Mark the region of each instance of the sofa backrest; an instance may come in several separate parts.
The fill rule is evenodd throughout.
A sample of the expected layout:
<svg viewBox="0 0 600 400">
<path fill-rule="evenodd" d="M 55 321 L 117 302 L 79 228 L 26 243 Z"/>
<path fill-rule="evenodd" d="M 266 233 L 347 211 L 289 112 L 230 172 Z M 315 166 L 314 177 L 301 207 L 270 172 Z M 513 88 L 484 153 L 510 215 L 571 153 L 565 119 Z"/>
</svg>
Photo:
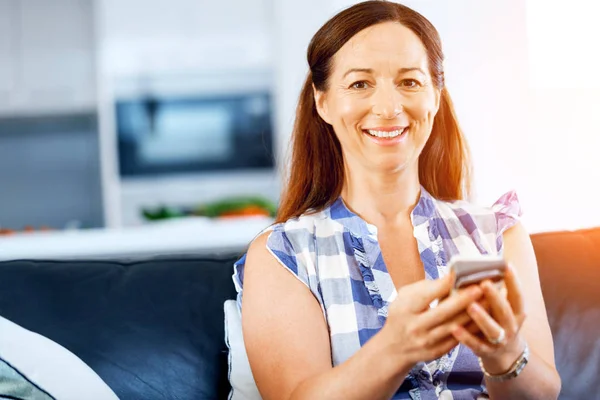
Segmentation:
<svg viewBox="0 0 600 400">
<path fill-rule="evenodd" d="M 224 341 L 223 304 L 226 299 L 236 298 L 231 276 L 233 263 L 237 257 L 182 257 L 178 256 L 136 261 L 15 261 L 0 263 L 0 315 L 28 329 L 43 335 L 62 345 L 88 364 L 121 399 L 135 400 L 170 399 L 226 399 L 230 387 L 227 380 L 227 354 Z"/>
<path fill-rule="evenodd" d="M 557 367 L 562 379 L 561 399 L 589 399 L 599 397 L 600 389 L 600 306 L 600 228 L 568 232 L 556 232 L 536 234 L 531 236 L 537 258 L 541 283 L 550 325 L 553 335 Z"/>
</svg>

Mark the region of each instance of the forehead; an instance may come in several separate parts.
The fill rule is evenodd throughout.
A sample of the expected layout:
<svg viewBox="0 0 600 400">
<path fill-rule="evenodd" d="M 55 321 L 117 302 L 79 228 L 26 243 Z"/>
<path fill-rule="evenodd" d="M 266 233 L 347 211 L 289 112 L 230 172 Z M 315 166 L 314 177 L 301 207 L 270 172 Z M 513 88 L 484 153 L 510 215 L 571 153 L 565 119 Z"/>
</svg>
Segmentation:
<svg viewBox="0 0 600 400">
<path fill-rule="evenodd" d="M 399 23 L 393 22 L 386 22 L 372 26 L 361 31 L 344 44 L 334 56 L 334 73 L 344 73 L 347 68 L 371 68 L 376 69 L 383 64 L 394 68 L 417 67 L 427 70 L 428 61 L 426 49 L 421 41 L 414 32 Z"/>
</svg>

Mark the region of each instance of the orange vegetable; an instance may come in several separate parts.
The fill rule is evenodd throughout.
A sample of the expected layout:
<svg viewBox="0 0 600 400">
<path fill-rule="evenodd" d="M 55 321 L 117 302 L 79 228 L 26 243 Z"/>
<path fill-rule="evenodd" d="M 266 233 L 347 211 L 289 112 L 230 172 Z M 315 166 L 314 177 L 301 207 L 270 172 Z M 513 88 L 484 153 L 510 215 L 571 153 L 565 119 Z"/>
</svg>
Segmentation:
<svg viewBox="0 0 600 400">
<path fill-rule="evenodd" d="M 258 206 L 251 205 L 237 210 L 233 210 L 222 213 L 218 218 L 233 218 L 247 216 L 268 216 L 270 215 L 269 211 L 262 208 Z"/>
</svg>

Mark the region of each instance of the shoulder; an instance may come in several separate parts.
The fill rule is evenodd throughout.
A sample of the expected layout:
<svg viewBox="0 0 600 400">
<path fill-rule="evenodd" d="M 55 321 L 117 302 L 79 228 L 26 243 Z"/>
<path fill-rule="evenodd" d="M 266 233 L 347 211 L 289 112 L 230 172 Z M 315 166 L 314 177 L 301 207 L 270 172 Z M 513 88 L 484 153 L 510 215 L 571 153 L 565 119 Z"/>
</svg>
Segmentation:
<svg viewBox="0 0 600 400">
<path fill-rule="evenodd" d="M 267 247 L 275 248 L 281 250 L 285 250 L 289 252 L 304 253 L 308 250 L 314 250 L 314 242 L 319 237 L 327 236 L 328 232 L 343 229 L 343 226 L 331 218 L 327 209 L 315 212 L 308 212 L 298 217 L 291 218 L 286 221 L 272 225 L 268 230 L 266 242 Z M 265 240 L 263 236 L 262 240 Z"/>
<path fill-rule="evenodd" d="M 259 234 L 252 242 L 243 263 L 250 265 L 255 272 L 260 268 L 260 273 L 265 273 L 264 268 L 270 269 L 283 267 L 302 281 L 305 285 L 310 287 L 310 283 L 314 278 L 315 273 L 314 268 L 316 253 L 315 239 L 320 225 L 329 223 L 322 211 L 315 213 L 309 213 L 271 226 Z"/>
<path fill-rule="evenodd" d="M 522 214 L 522 209 L 517 195 L 515 191 L 509 191 L 500 196 L 495 202 L 490 205 L 484 205 L 467 200 L 449 201 L 436 200 L 436 208 L 442 219 L 457 219 L 463 224 L 475 224 L 478 228 L 501 235 L 505 231 L 519 222 Z"/>
<path fill-rule="evenodd" d="M 459 217 L 465 215 L 476 217 L 481 216 L 488 216 L 493 214 L 493 211 L 491 207 L 466 200 L 446 201 L 440 200 L 436 200 L 436 207 L 438 212 L 444 217 Z"/>
<path fill-rule="evenodd" d="M 515 191 L 508 191 L 490 205 L 485 205 L 467 200 L 451 201 L 434 200 L 437 220 L 434 226 L 440 229 L 442 237 L 453 241 L 457 246 L 462 243 L 463 251 L 465 247 L 472 247 L 469 243 L 475 243 L 478 250 L 493 253 L 502 253 L 504 242 L 503 235 L 506 231 L 518 224 L 522 213 L 519 201 Z"/>
</svg>

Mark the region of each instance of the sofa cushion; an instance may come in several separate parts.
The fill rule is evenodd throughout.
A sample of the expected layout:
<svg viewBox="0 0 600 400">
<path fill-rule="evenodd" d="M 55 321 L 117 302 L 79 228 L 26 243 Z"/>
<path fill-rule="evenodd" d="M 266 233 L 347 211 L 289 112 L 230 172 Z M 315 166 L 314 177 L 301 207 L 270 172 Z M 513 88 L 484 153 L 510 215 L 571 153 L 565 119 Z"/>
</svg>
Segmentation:
<svg viewBox="0 0 600 400">
<path fill-rule="evenodd" d="M 595 397 L 600 389 L 597 379 L 600 374 L 600 341 L 597 336 L 600 331 L 600 297 L 598 293 L 600 282 L 600 228 L 570 232 L 555 232 L 532 235 L 532 240 L 538 262 L 540 278 L 546 306 L 555 346 L 555 359 L 563 383 L 561 399 L 581 399 Z"/>
<path fill-rule="evenodd" d="M 71 400 L 87 399 L 92 400 L 118 400 L 114 393 L 108 387 L 88 366 L 72 353 L 63 347 L 45 337 L 30 331 L 0 316 L 0 398 L 52 400 L 54 399 Z"/>
<path fill-rule="evenodd" d="M 63 346 L 76 355 L 94 370 L 121 399 L 225 399 L 229 391 L 227 379 L 227 351 L 224 343 L 223 302 L 236 297 L 231 277 L 233 263 L 238 255 L 230 257 L 165 257 L 154 259 L 131 261 L 11 261 L 0 263 L 0 315 Z"/>
<path fill-rule="evenodd" d="M 229 372 L 228 376 L 232 389 L 228 400 L 260 400 L 261 397 L 255 382 L 249 362 L 244 344 L 242 328 L 241 313 L 235 300 L 227 300 L 224 305 L 225 319 L 225 340 L 229 353 L 228 364 L 229 362 Z"/>
</svg>

